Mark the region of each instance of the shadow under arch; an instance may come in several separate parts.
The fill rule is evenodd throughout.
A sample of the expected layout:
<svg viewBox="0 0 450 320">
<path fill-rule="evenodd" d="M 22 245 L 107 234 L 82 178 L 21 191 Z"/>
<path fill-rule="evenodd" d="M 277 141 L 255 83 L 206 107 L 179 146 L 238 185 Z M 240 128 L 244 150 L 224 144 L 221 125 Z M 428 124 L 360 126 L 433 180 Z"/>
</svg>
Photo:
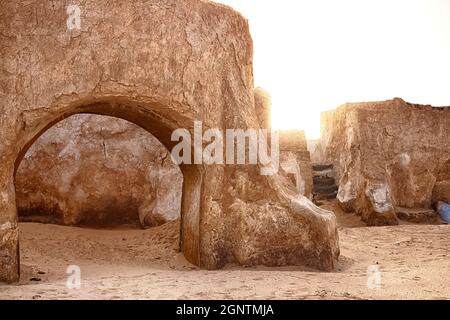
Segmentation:
<svg viewBox="0 0 450 320">
<path fill-rule="evenodd" d="M 174 119 L 168 116 L 163 116 L 158 112 L 146 105 L 125 99 L 120 99 L 116 101 L 102 100 L 92 103 L 75 105 L 68 108 L 64 108 L 61 112 L 53 116 L 41 118 L 36 121 L 36 125 L 30 127 L 29 131 L 19 147 L 19 151 L 14 164 L 14 180 L 20 164 L 29 149 L 39 137 L 56 124 L 76 114 L 93 114 L 113 117 L 122 119 L 131 122 L 147 131 L 160 141 L 169 151 L 179 142 L 177 141 L 171 141 L 172 132 L 181 124 L 185 128 L 189 130 L 193 124 L 190 119 Z M 202 165 L 186 164 L 179 165 L 183 178 L 183 185 L 181 203 L 181 209 L 180 248 L 187 260 L 196 265 L 200 265 L 200 232 L 199 228 L 200 224 L 201 197 L 203 185 L 203 176 L 204 170 Z"/>
</svg>

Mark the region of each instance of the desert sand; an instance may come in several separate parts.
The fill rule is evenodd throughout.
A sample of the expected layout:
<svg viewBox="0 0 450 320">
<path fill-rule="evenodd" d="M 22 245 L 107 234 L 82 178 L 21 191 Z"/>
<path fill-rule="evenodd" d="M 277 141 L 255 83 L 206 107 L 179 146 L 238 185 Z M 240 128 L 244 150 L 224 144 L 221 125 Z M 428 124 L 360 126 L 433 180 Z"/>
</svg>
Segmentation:
<svg viewBox="0 0 450 320">
<path fill-rule="evenodd" d="M 323 207 L 334 208 L 340 225 L 339 230 L 341 254 L 337 268 L 331 272 L 321 272 L 303 267 L 255 267 L 247 268 L 229 264 L 222 270 L 209 271 L 200 269 L 188 263 L 178 251 L 179 241 L 179 221 L 171 222 L 161 226 L 145 230 L 127 229 L 100 230 L 31 223 L 20 223 L 21 255 L 21 280 L 19 285 L 0 285 L 0 299 L 7 299 L 416 299 L 445 299 L 450 297 L 450 226 L 441 224 L 429 225 L 416 225 L 406 224 L 384 227 L 365 227 L 355 215 L 341 213 L 333 203 L 327 203 Z M 67 274 L 66 270 L 69 265 L 78 265 L 81 270 L 81 289 L 70 289 L 66 287 Z M 367 268 L 371 265 L 378 265 L 381 272 L 381 287 L 369 289 L 367 285 Z"/>
</svg>

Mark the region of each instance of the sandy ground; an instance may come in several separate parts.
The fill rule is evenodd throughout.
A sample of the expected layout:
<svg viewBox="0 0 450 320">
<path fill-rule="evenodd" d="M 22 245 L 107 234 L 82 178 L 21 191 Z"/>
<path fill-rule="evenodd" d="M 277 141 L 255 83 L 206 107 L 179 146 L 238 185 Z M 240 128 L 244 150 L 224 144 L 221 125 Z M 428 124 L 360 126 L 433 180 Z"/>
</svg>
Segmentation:
<svg viewBox="0 0 450 320">
<path fill-rule="evenodd" d="M 20 223 L 22 275 L 20 285 L 0 285 L 0 299 L 230 299 L 409 299 L 416 298 L 437 299 L 450 298 L 450 225 L 402 225 L 394 227 L 365 227 L 356 216 L 337 211 L 337 215 L 340 226 L 340 237 L 341 255 L 339 264 L 334 272 L 320 272 L 310 269 L 298 267 L 270 268 L 263 267 L 245 268 L 231 265 L 222 270 L 214 271 L 201 270 L 189 264 L 177 250 L 179 223 L 173 222 L 160 227 L 147 230 L 98 230 L 29 223 Z M 81 289 L 71 289 L 66 287 L 68 265 L 79 265 L 81 272 Z M 378 266 L 381 272 L 380 287 L 376 288 L 377 280 L 368 276 L 367 268 L 372 265 Z M 374 286 L 367 288 L 368 279 Z"/>
</svg>

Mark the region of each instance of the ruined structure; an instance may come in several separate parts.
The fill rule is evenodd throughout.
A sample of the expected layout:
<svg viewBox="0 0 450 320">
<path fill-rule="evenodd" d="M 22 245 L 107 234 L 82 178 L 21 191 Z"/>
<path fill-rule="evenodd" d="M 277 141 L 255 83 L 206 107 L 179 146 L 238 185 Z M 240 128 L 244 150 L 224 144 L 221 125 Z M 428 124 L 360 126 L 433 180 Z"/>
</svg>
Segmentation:
<svg viewBox="0 0 450 320">
<path fill-rule="evenodd" d="M 286 187 L 291 188 L 300 195 L 312 199 L 312 168 L 310 154 L 307 148 L 307 143 L 304 131 L 294 130 L 286 130 L 284 131 L 279 131 L 280 161 L 280 174 L 284 179 L 284 183 Z M 271 110 L 272 104 L 270 94 L 258 86 L 254 91 L 255 107 L 258 120 L 261 128 L 271 130 Z"/>
<path fill-rule="evenodd" d="M 412 105 L 398 98 L 390 101 L 352 104 L 347 104 L 336 109 L 322 114 L 322 137 L 320 149 L 323 162 L 332 162 L 339 178 L 339 191 L 337 197 L 344 210 L 360 213 L 364 221 L 371 225 L 392 225 L 398 223 L 396 211 L 402 217 L 409 217 L 413 221 L 419 219 L 418 214 L 426 220 L 430 214 L 429 209 L 438 201 L 449 201 L 450 194 L 450 108 L 437 108 L 421 105 Z"/>
<path fill-rule="evenodd" d="M 16 200 L 20 221 L 32 221 L 63 224 L 102 227 L 106 226 L 131 225 L 146 227 L 156 226 L 180 217 L 182 182 L 182 174 L 178 167 L 171 160 L 169 151 L 155 138 L 145 130 L 131 123 L 121 119 L 110 117 L 80 114 L 69 117 L 46 131 L 30 148 L 19 166 L 16 176 Z"/>
<path fill-rule="evenodd" d="M 30 1 L 26 4 L 11 0 L 0 1 L 0 158 L 0 281 L 16 281 L 19 277 L 18 223 L 14 179 L 14 173 L 32 143 L 55 123 L 76 113 L 92 113 L 119 117 L 139 125 L 151 133 L 170 150 L 177 142 L 171 141 L 171 134 L 175 128 L 192 129 L 195 120 L 202 121 L 203 128 L 259 128 L 254 102 L 252 60 L 252 42 L 246 20 L 236 12 L 225 6 L 199 0 L 103 1 L 86 0 L 81 5 L 80 29 L 68 27 L 65 2 Z M 219 268 L 229 262 L 247 265 L 263 264 L 272 266 L 289 264 L 308 265 L 325 270 L 332 269 L 339 254 L 338 238 L 335 216 L 330 212 L 316 207 L 308 200 L 283 187 L 277 176 L 262 176 L 258 165 L 183 165 L 183 187 L 181 215 L 181 249 L 185 257 L 194 264 L 210 269 Z"/>
<path fill-rule="evenodd" d="M 284 131 L 280 131 L 280 159 L 281 175 L 290 180 L 299 194 L 312 200 L 312 191 L 313 181 L 312 166 L 310 158 L 310 154 L 307 148 L 305 135 L 303 131 L 293 130 L 288 130 Z"/>
</svg>

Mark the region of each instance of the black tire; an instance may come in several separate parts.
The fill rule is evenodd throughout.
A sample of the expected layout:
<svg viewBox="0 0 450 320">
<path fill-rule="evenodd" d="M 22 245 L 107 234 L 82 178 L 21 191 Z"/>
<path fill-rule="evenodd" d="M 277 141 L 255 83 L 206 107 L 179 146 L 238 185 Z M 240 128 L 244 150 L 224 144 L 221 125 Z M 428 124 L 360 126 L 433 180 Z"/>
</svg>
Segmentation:
<svg viewBox="0 0 450 320">
<path fill-rule="evenodd" d="M 331 169 L 333 169 L 333 164 L 316 164 L 312 166 L 314 171 L 323 171 Z"/>
<path fill-rule="evenodd" d="M 335 179 L 330 177 L 315 176 L 314 175 L 313 180 L 314 185 L 321 186 L 331 186 L 335 185 Z"/>
<path fill-rule="evenodd" d="M 338 191 L 338 187 L 336 185 L 328 186 L 315 186 L 315 184 L 313 188 L 315 193 L 322 194 L 330 194 Z"/>
<path fill-rule="evenodd" d="M 314 197 L 315 201 L 326 200 L 328 200 L 335 199 L 337 195 L 337 192 L 332 192 L 334 193 L 324 194 L 315 194 Z"/>
</svg>

